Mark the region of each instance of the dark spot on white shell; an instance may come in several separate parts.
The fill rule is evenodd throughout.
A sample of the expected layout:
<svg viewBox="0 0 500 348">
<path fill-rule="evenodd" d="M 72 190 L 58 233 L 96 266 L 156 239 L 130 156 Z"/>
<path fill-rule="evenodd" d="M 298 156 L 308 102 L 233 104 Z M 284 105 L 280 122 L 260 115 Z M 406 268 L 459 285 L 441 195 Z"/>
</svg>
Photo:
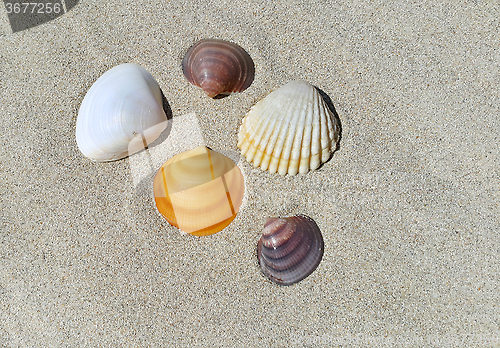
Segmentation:
<svg viewBox="0 0 500 348">
<path fill-rule="evenodd" d="M 322 258 L 324 250 L 324 244 L 322 236 L 318 226 L 312 219 L 306 216 L 296 216 L 284 218 L 272 218 L 268 219 L 264 227 L 263 234 L 257 245 L 257 255 L 260 266 L 264 274 L 271 280 L 281 285 L 290 285 L 301 281 L 313 272 L 319 264 Z"/>
</svg>

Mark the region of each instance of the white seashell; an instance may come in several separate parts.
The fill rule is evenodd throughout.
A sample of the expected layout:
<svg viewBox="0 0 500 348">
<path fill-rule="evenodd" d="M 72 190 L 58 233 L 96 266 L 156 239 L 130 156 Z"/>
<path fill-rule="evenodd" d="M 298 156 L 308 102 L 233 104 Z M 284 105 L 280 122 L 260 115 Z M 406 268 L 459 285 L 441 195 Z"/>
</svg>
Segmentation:
<svg viewBox="0 0 500 348">
<path fill-rule="evenodd" d="M 238 146 L 241 150 L 242 155 L 255 166 L 273 173 L 277 172 L 282 175 L 289 174 L 306 173 L 310 170 L 314 170 L 329 159 L 336 147 L 339 136 L 340 125 L 315 87 L 304 81 L 293 81 L 273 92 L 252 107 L 248 114 L 243 118 L 238 139 Z"/>
<path fill-rule="evenodd" d="M 155 140 L 167 126 L 167 117 L 163 109 L 162 94 L 160 89 L 153 76 L 142 67 L 136 64 L 127 63 L 116 66 L 105 73 L 94 83 L 87 93 L 79 110 L 76 127 L 76 138 L 79 149 L 85 156 L 97 161 L 109 161 L 121 159 L 142 150 L 148 144 Z"/>
</svg>

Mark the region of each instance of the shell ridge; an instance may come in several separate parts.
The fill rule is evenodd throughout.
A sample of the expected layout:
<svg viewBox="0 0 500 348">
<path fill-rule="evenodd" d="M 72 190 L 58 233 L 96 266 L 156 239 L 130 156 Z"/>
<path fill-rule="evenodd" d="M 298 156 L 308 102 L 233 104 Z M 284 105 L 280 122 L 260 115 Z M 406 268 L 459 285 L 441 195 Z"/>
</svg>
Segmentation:
<svg viewBox="0 0 500 348">
<path fill-rule="evenodd" d="M 270 153 L 276 141 L 276 133 L 274 129 L 276 123 L 274 118 L 271 117 L 267 118 L 268 122 L 263 126 L 263 136 L 259 140 L 255 142 L 256 147 L 259 153 L 255 161 L 256 166 L 260 166 L 261 170 L 267 170 L 269 163 Z"/>
<path fill-rule="evenodd" d="M 320 130 L 321 138 L 322 141 L 320 145 L 321 145 L 319 153 L 319 157 L 321 158 L 325 149 L 329 151 L 331 140 L 329 128 L 329 110 L 322 97 L 318 92 L 319 103 L 322 107 L 320 108 L 322 112 L 321 113 L 321 120 L 322 120 L 321 124 L 322 126 Z"/>
<path fill-rule="evenodd" d="M 287 128 L 287 135 L 286 143 L 283 144 L 282 152 L 280 155 L 279 172 L 282 176 L 288 172 L 292 173 L 294 169 L 290 168 L 292 159 L 293 142 L 298 128 L 304 135 L 304 128 L 306 124 L 307 114 L 307 110 L 304 110 L 303 106 L 307 100 L 307 96 L 306 93 L 300 93 L 301 89 L 297 90 L 292 89 L 287 91 L 289 98 L 293 98 L 291 103 L 287 103 L 289 112 L 288 113 L 294 115 L 288 122 L 288 128 L 293 128 L 293 138 L 290 138 L 290 132 Z"/>
<path fill-rule="evenodd" d="M 279 115 L 275 112 L 270 111 L 269 115 L 270 123 L 273 126 L 270 130 L 270 135 L 271 141 L 269 141 L 263 145 L 259 146 L 264 146 L 265 152 L 270 158 L 279 158 L 279 156 L 276 156 L 275 150 L 278 148 L 283 148 L 280 142 L 280 135 L 283 130 L 287 132 L 288 124 L 284 120 L 279 118 Z"/>
<path fill-rule="evenodd" d="M 322 142 L 327 139 L 323 136 L 322 130 L 323 122 L 324 110 L 321 106 L 320 101 L 321 97 L 317 91 L 313 86 L 312 91 L 314 98 L 314 105 L 315 111 L 318 116 L 318 122 L 313 123 L 311 138 L 311 147 L 309 161 L 309 168 L 313 170 L 319 168 L 320 162 L 318 156 L 321 156 L 322 146 Z"/>
<path fill-rule="evenodd" d="M 256 156 L 254 159 L 254 167 L 260 167 L 264 170 L 267 166 L 268 162 L 267 159 L 268 155 L 267 150 L 268 146 L 265 145 L 272 142 L 271 138 L 273 135 L 273 127 L 274 127 L 272 118 L 267 118 L 259 121 L 259 130 L 255 133 L 256 137 L 254 137 L 253 145 L 255 146 Z"/>
<path fill-rule="evenodd" d="M 296 120 L 295 133 L 293 141 L 290 147 L 290 157 L 287 170 L 289 175 L 295 175 L 298 171 L 300 160 L 302 156 L 302 152 L 301 150 L 304 138 L 305 130 L 307 124 L 309 120 L 309 113 L 305 109 L 303 113 L 296 113 Z M 296 104 L 300 105 L 304 102 Z"/>
<path fill-rule="evenodd" d="M 308 115 L 307 110 L 301 110 L 300 104 L 304 104 L 305 96 L 297 96 L 294 100 L 293 106 L 292 110 L 297 110 L 299 111 L 294 113 L 294 117 L 290 121 L 290 125 L 293 125 L 293 137 L 288 145 L 288 151 L 287 155 L 289 160 L 295 159 L 292 157 L 293 151 L 293 143 L 299 128 L 301 133 L 303 133 L 303 128 L 307 125 Z"/>
<path fill-rule="evenodd" d="M 259 156 L 251 158 L 249 161 L 253 161 L 255 167 L 259 166 L 265 171 L 268 167 L 270 158 L 272 158 L 272 150 L 275 145 L 283 122 L 279 123 L 279 119 L 273 111 L 272 104 L 265 99 L 260 102 L 251 110 L 252 114 L 250 116 L 255 123 L 257 129 L 249 138 L 255 148 L 255 152 L 259 151 Z M 268 115 L 266 117 L 258 117 L 262 114 Z"/>
<path fill-rule="evenodd" d="M 269 126 L 275 127 L 274 126 L 272 117 L 264 118 L 259 118 L 254 116 L 254 134 L 250 136 L 250 141 L 251 139 L 255 145 L 256 143 L 256 148 L 263 150 L 261 144 L 264 140 L 268 140 L 274 129 Z M 265 106 L 261 112 L 266 112 L 270 107 Z"/>
<path fill-rule="evenodd" d="M 289 171 L 291 162 L 293 161 L 292 151 L 294 142 L 297 135 L 297 128 L 301 133 L 305 122 L 302 105 L 304 104 L 305 96 L 293 90 L 288 92 L 288 97 L 289 101 L 287 104 L 287 110 L 289 110 L 286 116 L 294 115 L 288 119 L 286 130 L 287 133 L 282 145 L 281 153 L 276 158 L 280 160 L 279 167 L 279 172 L 282 176 Z"/>
<path fill-rule="evenodd" d="M 251 150 L 250 156 L 247 156 L 247 161 L 249 157 L 251 159 L 248 161 L 254 161 L 254 166 L 256 167 L 260 165 L 260 160 L 262 156 L 259 157 L 258 151 L 265 151 L 261 148 L 261 144 L 264 140 L 264 139 L 268 140 L 272 130 L 268 125 L 273 121 L 270 119 L 259 119 L 253 115 L 249 115 L 249 122 L 254 120 L 253 125 L 254 132 L 248 137 L 246 137 L 252 149 Z M 257 154 L 257 158 L 255 157 Z"/>
<path fill-rule="evenodd" d="M 315 134 L 314 132 L 316 124 L 317 123 L 315 117 L 318 113 L 313 87 L 309 85 L 309 102 L 313 105 L 309 109 L 308 118 L 308 122 L 307 133 L 303 142 L 306 145 L 302 147 L 303 151 L 301 151 L 301 162 L 298 163 L 298 171 L 303 174 L 308 172 L 310 169 L 310 165 L 312 153 L 312 144 L 315 138 Z"/>
<path fill-rule="evenodd" d="M 290 135 L 289 129 L 292 125 L 291 122 L 285 122 L 284 118 L 282 118 L 280 124 L 280 129 L 276 130 L 277 138 L 276 143 L 272 152 L 271 159 L 273 166 L 273 170 L 269 172 L 275 173 L 278 169 L 279 175 L 283 175 L 287 172 L 280 171 L 281 167 L 282 168 L 288 169 L 289 158 L 284 158 L 282 155 L 284 151 L 286 151 L 285 145 Z"/>
<path fill-rule="evenodd" d="M 261 124 L 264 120 L 260 120 L 254 116 L 260 106 L 258 104 L 251 108 L 251 109 L 244 118 L 242 124 L 244 124 L 248 137 L 246 137 L 249 141 L 254 142 L 254 139 L 259 136 L 258 132 L 263 130 L 262 129 Z"/>
</svg>

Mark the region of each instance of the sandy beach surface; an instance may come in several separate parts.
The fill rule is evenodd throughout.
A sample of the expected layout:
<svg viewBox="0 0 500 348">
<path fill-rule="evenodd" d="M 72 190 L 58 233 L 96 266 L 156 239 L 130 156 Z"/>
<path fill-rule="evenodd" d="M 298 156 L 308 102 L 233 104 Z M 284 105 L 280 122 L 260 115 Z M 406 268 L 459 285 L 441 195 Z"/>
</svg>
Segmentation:
<svg viewBox="0 0 500 348">
<path fill-rule="evenodd" d="M 60 18 L 13 34 L 4 6 L 0 10 L 0 347 L 499 347 L 500 343 L 500 110 L 500 5 L 498 1 L 306 1 L 284 0 L 272 1 L 91 1 L 83 0 Z M 241 157 L 235 143 L 242 118 L 254 104 L 287 82 L 303 78 L 322 90 L 330 98 L 342 125 L 342 135 L 337 152 L 318 170 L 304 175 L 282 176 L 255 169 Z M 132 157 L 109 163 L 96 163 L 81 155 L 74 136 L 78 111 L 85 94 L 99 76 L 116 65 L 130 62 L 143 66 L 156 78 L 170 106 L 174 131 L 157 146 Z M 246 186 L 244 206 L 231 224 L 219 233 L 202 238 L 180 233 L 158 214 L 152 196 L 152 179 L 160 164 L 176 153 L 203 144 L 234 159 L 243 172 Z M 315 220 L 324 235 L 325 252 L 318 269 L 302 282 L 288 287 L 276 286 L 260 272 L 255 248 L 267 217 L 306 214 Z M 188 48 L 202 38 L 218 38 L 237 43 L 249 53 L 255 64 L 255 80 L 245 92 L 214 101 L 184 78 L 180 63 Z"/>
</svg>

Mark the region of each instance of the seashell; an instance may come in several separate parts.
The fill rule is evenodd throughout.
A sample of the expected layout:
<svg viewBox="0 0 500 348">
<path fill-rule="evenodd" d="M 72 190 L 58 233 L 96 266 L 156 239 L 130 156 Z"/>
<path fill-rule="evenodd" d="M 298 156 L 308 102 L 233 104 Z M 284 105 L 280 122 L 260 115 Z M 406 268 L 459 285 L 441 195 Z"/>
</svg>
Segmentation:
<svg viewBox="0 0 500 348">
<path fill-rule="evenodd" d="M 253 61 L 247 52 L 241 47 L 233 43 L 222 40 L 210 39 L 206 39 L 200 41 L 191 47 L 187 52 L 182 62 L 183 72 L 188 81 L 194 85 L 201 87 L 208 96 L 213 98 L 219 95 L 224 95 L 241 92 L 250 86 L 254 78 L 255 70 Z"/>
<path fill-rule="evenodd" d="M 161 167 L 154 178 L 154 194 L 156 205 L 158 210 L 170 224 L 187 233 L 198 236 L 210 235 L 220 231 L 230 224 L 237 214 L 242 203 L 244 191 L 244 180 L 240 170 L 230 158 L 204 147 L 203 145 L 192 150 L 184 152 L 174 156 Z"/>
<path fill-rule="evenodd" d="M 76 138 L 79 149 L 87 157 L 97 161 L 108 161 L 117 160 L 142 150 L 148 144 L 154 141 L 167 126 L 167 117 L 163 108 L 162 92 L 152 75 L 139 65 L 128 63 L 116 66 L 105 73 L 92 85 L 84 98 L 79 110 L 76 127 Z"/>
<path fill-rule="evenodd" d="M 293 81 L 273 92 L 252 107 L 248 114 L 243 118 L 238 137 L 238 146 L 241 150 L 242 155 L 255 166 L 273 173 L 277 172 L 282 175 L 289 174 L 306 173 L 310 170 L 315 170 L 323 163 L 327 161 L 336 148 L 339 136 L 340 125 L 315 87 L 304 81 Z"/>
<path fill-rule="evenodd" d="M 257 245 L 257 254 L 259 263 L 263 273 L 271 280 L 281 285 L 290 285 L 298 282 L 302 280 L 312 273 L 318 266 L 322 258 L 324 250 L 324 244 L 322 236 L 318 226 L 311 218 L 304 216 L 296 216 L 284 218 L 269 218 L 265 224 L 262 236 Z"/>
</svg>

